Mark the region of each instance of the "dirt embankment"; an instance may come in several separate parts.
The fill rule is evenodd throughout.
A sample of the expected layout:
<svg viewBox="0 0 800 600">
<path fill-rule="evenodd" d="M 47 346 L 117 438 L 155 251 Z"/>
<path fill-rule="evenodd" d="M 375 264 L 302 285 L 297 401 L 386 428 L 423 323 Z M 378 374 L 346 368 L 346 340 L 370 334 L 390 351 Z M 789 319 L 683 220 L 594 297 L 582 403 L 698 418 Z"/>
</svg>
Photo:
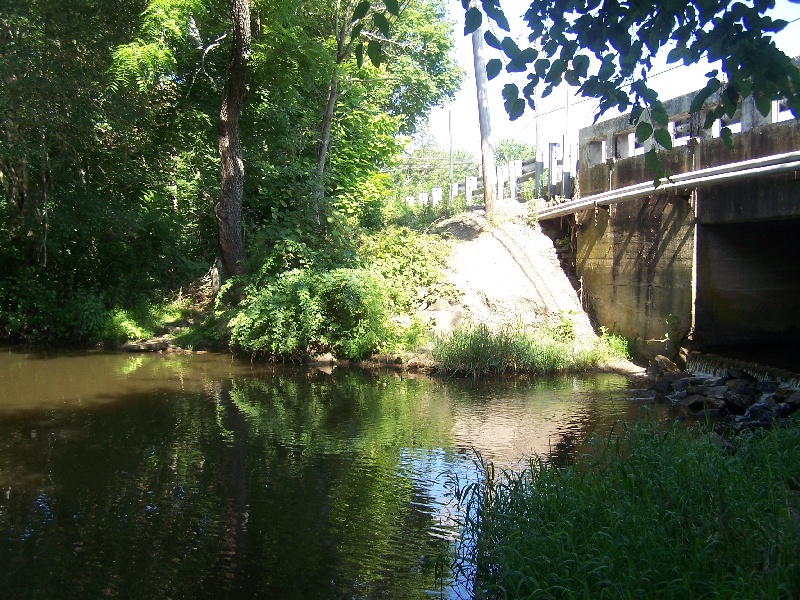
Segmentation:
<svg viewBox="0 0 800 600">
<path fill-rule="evenodd" d="M 535 326 L 557 324 L 563 319 L 571 320 L 579 343 L 589 343 L 596 337 L 589 320 L 582 308 L 577 294 L 559 263 L 552 241 L 540 230 L 525 223 L 523 214 L 505 216 L 492 224 L 479 212 L 470 212 L 458 216 L 439 224 L 436 230 L 453 236 L 455 243 L 446 274 L 448 279 L 462 294 L 458 302 L 439 300 L 419 311 L 421 316 L 434 320 L 436 331 L 446 332 L 463 323 L 482 323 L 493 329 L 508 325 Z"/>
</svg>

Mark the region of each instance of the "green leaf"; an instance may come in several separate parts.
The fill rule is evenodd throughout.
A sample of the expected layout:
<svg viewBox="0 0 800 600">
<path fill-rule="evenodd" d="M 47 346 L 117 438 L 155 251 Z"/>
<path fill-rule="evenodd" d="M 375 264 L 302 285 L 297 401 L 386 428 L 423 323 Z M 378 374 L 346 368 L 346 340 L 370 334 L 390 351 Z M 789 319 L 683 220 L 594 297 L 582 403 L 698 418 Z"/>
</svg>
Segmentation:
<svg viewBox="0 0 800 600">
<path fill-rule="evenodd" d="M 703 129 L 707 129 L 713 126 L 714 123 L 724 112 L 721 106 L 708 112 L 706 115 L 703 126 Z"/>
<path fill-rule="evenodd" d="M 502 90 L 502 94 L 503 98 L 507 101 L 511 99 L 516 99 L 519 95 L 519 90 L 517 85 L 513 84 L 506 84 Z"/>
<path fill-rule="evenodd" d="M 522 51 L 518 58 L 527 64 L 532 62 L 537 59 L 538 55 L 538 50 L 529 47 L 522 50 Z"/>
<path fill-rule="evenodd" d="M 561 47 L 560 58 L 566 61 L 571 61 L 574 57 L 575 53 L 578 48 L 578 43 L 574 40 L 569 40 L 562 43 Z"/>
<path fill-rule="evenodd" d="M 547 83 L 556 84 L 560 83 L 561 78 L 567 67 L 567 62 L 559 57 L 553 61 L 549 71 L 545 76 L 545 80 Z"/>
<path fill-rule="evenodd" d="M 659 125 L 666 126 L 669 122 L 669 116 L 663 104 L 658 102 L 651 107 L 651 117 L 653 122 Z"/>
<path fill-rule="evenodd" d="M 490 80 L 494 79 L 500 72 L 502 68 L 502 62 L 498 59 L 490 59 L 486 64 L 486 68 L 487 78 Z"/>
<path fill-rule="evenodd" d="M 640 79 L 633 82 L 631 86 L 631 90 L 645 100 L 649 105 L 657 105 L 659 102 L 656 92 L 650 88 L 645 81 Z"/>
<path fill-rule="evenodd" d="M 487 30 L 484 34 L 484 39 L 487 44 L 491 47 L 502 51 L 502 45 L 499 39 L 492 32 Z"/>
<path fill-rule="evenodd" d="M 382 61 L 382 51 L 380 43 L 376 40 L 369 40 L 367 48 L 367 54 L 371 62 L 375 67 L 379 67 Z"/>
<path fill-rule="evenodd" d="M 532 80 L 527 83 L 524 87 L 522 91 L 524 97 L 526 98 L 531 109 L 536 110 L 534 94 L 537 82 Z"/>
<path fill-rule="evenodd" d="M 765 117 L 768 115 L 771 110 L 772 106 L 772 101 L 770 97 L 766 95 L 763 95 L 756 97 L 755 102 L 756 102 L 756 106 L 761 115 Z"/>
<path fill-rule="evenodd" d="M 609 80 L 616 70 L 616 66 L 614 60 L 614 54 L 610 53 L 604 55 L 600 69 L 598 71 L 597 77 L 602 80 Z"/>
<path fill-rule="evenodd" d="M 708 80 L 705 87 L 696 94 L 691 103 L 689 111 L 691 113 L 697 113 L 702 109 L 706 100 L 720 88 L 721 83 L 716 77 Z"/>
<path fill-rule="evenodd" d="M 521 54 L 521 50 L 516 43 L 511 37 L 507 36 L 501 42 L 503 50 L 508 57 L 508 58 L 512 60 Z"/>
<path fill-rule="evenodd" d="M 660 178 L 663 173 L 663 169 L 657 152 L 655 148 L 654 148 L 645 153 L 645 166 L 649 172 L 655 175 L 654 182 L 654 186 L 657 187 L 660 185 Z"/>
<path fill-rule="evenodd" d="M 361 33 L 364 27 L 364 23 L 360 23 L 354 27 L 351 33 L 350 37 L 351 41 L 355 40 Z"/>
<path fill-rule="evenodd" d="M 356 55 L 357 65 L 359 68 L 363 67 L 364 57 L 364 43 L 359 43 L 356 47 Z"/>
<path fill-rule="evenodd" d="M 573 58 L 572 62 L 573 68 L 577 75 L 582 78 L 586 78 L 588 73 L 588 69 L 590 65 L 590 60 L 588 56 L 582 55 L 578 55 Z"/>
<path fill-rule="evenodd" d="M 384 4 L 386 7 L 387 12 L 394 16 L 399 16 L 400 9 L 398 0 L 384 0 Z"/>
<path fill-rule="evenodd" d="M 390 28 L 390 24 L 388 20 L 384 14 L 380 13 L 375 13 L 373 16 L 373 22 L 375 26 L 381 34 L 385 37 L 389 37 Z"/>
<path fill-rule="evenodd" d="M 636 130 L 636 141 L 640 144 L 642 144 L 653 135 L 653 128 L 651 124 L 646 121 L 642 121 L 637 125 Z"/>
<path fill-rule="evenodd" d="M 550 60 L 543 58 L 536 60 L 534 65 L 534 69 L 537 76 L 541 78 L 544 78 L 550 66 Z"/>
<path fill-rule="evenodd" d="M 465 22 L 464 35 L 469 35 L 478 29 L 482 23 L 482 14 L 480 10 L 475 7 L 471 7 L 465 14 Z"/>
<path fill-rule="evenodd" d="M 506 84 L 503 89 L 502 94 L 505 101 L 504 104 L 506 111 L 509 116 L 510 120 L 515 120 L 523 114 L 525 109 L 525 101 L 519 97 L 519 88 L 514 84 Z"/>
<path fill-rule="evenodd" d="M 721 130 L 721 134 L 720 136 L 724 143 L 726 147 L 730 150 L 734 149 L 733 148 L 732 132 L 729 127 L 723 127 Z"/>
<path fill-rule="evenodd" d="M 353 12 L 352 21 L 353 22 L 363 18 L 367 13 L 370 10 L 371 4 L 369 0 L 364 0 L 358 4 Z"/>
<path fill-rule="evenodd" d="M 668 130 L 663 128 L 659 128 L 654 131 L 653 135 L 657 143 L 662 147 L 666 149 L 670 149 L 673 147 L 672 140 L 671 136 Z"/>
<path fill-rule="evenodd" d="M 519 98 L 510 103 L 505 103 L 505 107 L 510 120 L 514 121 L 524 114 L 526 104 L 524 100 Z"/>
<path fill-rule="evenodd" d="M 683 57 L 685 50 L 683 47 L 679 46 L 670 51 L 667 57 L 666 62 L 668 64 L 674 63 L 679 61 Z"/>
<path fill-rule="evenodd" d="M 491 0 L 482 0 L 482 6 L 487 15 L 504 31 L 509 32 L 510 28 L 509 24 L 502 10 Z"/>
<path fill-rule="evenodd" d="M 509 73 L 516 72 L 523 72 L 527 71 L 527 66 L 523 60 L 520 59 L 521 55 L 516 57 L 512 60 L 506 65 L 506 69 Z"/>
<path fill-rule="evenodd" d="M 579 78 L 576 72 L 570 69 L 566 71 L 564 75 L 564 79 L 569 85 L 574 86 L 579 86 L 580 82 Z"/>
</svg>

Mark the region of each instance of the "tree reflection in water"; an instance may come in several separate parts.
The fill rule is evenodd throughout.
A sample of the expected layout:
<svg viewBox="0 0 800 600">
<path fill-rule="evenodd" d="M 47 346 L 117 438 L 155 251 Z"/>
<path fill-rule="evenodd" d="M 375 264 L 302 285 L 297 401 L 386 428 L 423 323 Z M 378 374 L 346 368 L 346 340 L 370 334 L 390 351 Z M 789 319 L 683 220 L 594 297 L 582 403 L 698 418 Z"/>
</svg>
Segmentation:
<svg viewBox="0 0 800 600">
<path fill-rule="evenodd" d="M 521 447 L 536 450 L 539 436 L 566 454 L 570 437 L 582 437 L 599 421 L 626 418 L 636 410 L 626 400 L 609 401 L 607 391 L 586 395 L 585 389 L 603 389 L 591 379 L 577 392 L 568 385 L 448 383 L 339 369 L 331 373 L 245 366 L 199 358 L 138 357 L 135 366 L 126 357 L 90 356 L 64 363 L 58 357 L 10 370 L 0 354 L 0 380 L 41 369 L 40 378 L 68 372 L 80 377 L 104 376 L 107 381 L 61 386 L 60 399 L 38 397 L 26 411 L 18 398 L 0 398 L 0 584 L 4 598 L 256 598 L 390 598 L 456 597 L 467 593 L 467 583 L 453 580 L 450 569 L 458 531 L 448 481 L 476 476 L 470 453 L 473 446 L 496 461 Z M 491 446 L 491 436 L 510 426 L 510 447 Z M 565 413 L 560 433 L 543 421 Z M 618 396 L 624 395 L 625 381 L 610 384 Z"/>
</svg>

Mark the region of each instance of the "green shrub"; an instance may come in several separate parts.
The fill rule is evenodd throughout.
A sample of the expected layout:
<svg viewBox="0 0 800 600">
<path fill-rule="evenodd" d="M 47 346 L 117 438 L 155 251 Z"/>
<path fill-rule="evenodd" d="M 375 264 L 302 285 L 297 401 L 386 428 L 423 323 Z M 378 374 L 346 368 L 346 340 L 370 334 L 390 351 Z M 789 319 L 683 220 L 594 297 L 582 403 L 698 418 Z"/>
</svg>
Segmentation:
<svg viewBox="0 0 800 600">
<path fill-rule="evenodd" d="M 715 435 L 642 425 L 597 445 L 595 454 L 570 467 L 557 467 L 537 457 L 522 472 L 506 472 L 459 491 L 459 496 L 470 508 L 466 529 L 477 544 L 478 598 L 792 598 L 800 588 L 800 520 L 796 517 L 800 508 L 800 428 L 796 423 L 790 428 L 741 436 L 727 442 Z"/>
<path fill-rule="evenodd" d="M 330 351 L 338 358 L 354 360 L 362 359 L 394 341 L 396 336 L 389 317 L 384 281 L 364 269 L 337 269 L 323 273 L 306 269 L 285 272 L 263 285 L 253 286 L 239 311 L 229 322 L 232 349 L 271 357 L 294 358 Z"/>
<path fill-rule="evenodd" d="M 280 275 L 264 286 L 259 286 L 248 295 L 239 311 L 228 323 L 231 333 L 231 345 L 233 349 L 254 354 L 289 357 L 315 353 L 322 349 L 319 334 L 322 318 L 322 313 L 315 290 L 315 272 L 308 270 L 293 270 Z"/>
<path fill-rule="evenodd" d="M 424 288 L 426 295 L 445 295 L 452 293 L 444 282 L 443 269 L 450 251 L 450 244 L 438 236 L 419 233 L 404 227 L 389 227 L 361 238 L 358 253 L 364 263 L 385 281 L 392 311 L 396 313 L 412 313 L 420 299 L 417 292 Z"/>
<path fill-rule="evenodd" d="M 54 341 L 74 339 L 79 333 L 77 308 L 73 302 L 66 303 L 56 287 L 49 282 L 43 274 L 27 272 L 15 282 L 4 280 L 0 281 L 0 327 L 4 338 L 31 343 L 50 343 Z"/>
<path fill-rule="evenodd" d="M 324 274 L 320 279 L 319 294 L 323 317 L 323 337 L 335 357 L 353 360 L 359 360 L 395 343 L 395 333 L 390 321 L 387 305 L 386 287 L 384 281 L 368 271 L 360 269 L 338 269 Z"/>
</svg>

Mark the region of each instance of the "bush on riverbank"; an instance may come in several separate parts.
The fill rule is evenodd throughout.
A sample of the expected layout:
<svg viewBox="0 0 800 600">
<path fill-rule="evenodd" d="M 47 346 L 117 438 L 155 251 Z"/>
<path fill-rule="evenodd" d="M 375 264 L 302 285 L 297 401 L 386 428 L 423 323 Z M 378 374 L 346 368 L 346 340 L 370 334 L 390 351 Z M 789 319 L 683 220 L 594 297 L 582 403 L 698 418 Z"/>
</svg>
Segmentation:
<svg viewBox="0 0 800 600">
<path fill-rule="evenodd" d="M 575 347 L 575 334 L 571 321 L 565 318 L 558 325 L 531 330 L 518 326 L 509 326 L 493 331 L 483 324 L 459 328 L 449 334 L 436 339 L 432 354 L 434 361 L 445 371 L 474 377 L 493 376 L 511 373 L 547 374 L 568 371 L 581 371 L 605 365 L 615 360 L 629 358 L 626 339 L 609 334 L 604 330 L 596 341 L 589 347 Z"/>
<path fill-rule="evenodd" d="M 613 598 L 622 597 L 695 598 L 706 597 L 793 598 L 800 589 L 800 444 L 800 427 L 796 420 L 792 427 L 744 434 L 727 441 L 715 435 L 639 426 L 610 441 L 576 466 L 558 468 L 534 459 L 523 473 L 505 472 L 493 483 L 472 486 L 467 495 L 473 507 L 466 529 L 478 538 L 476 597 L 499 598 Z"/>
<path fill-rule="evenodd" d="M 229 323 L 232 349 L 253 354 L 283 357 L 299 356 L 330 351 L 338 358 L 358 360 L 382 349 L 383 345 L 392 344 L 397 335 L 392 325 L 387 307 L 387 291 L 382 280 L 364 269 L 338 269 L 322 273 L 306 269 L 289 271 L 269 283 L 248 293 L 248 298 Z"/>
<path fill-rule="evenodd" d="M 243 290 L 243 302 L 229 309 L 230 345 L 235 351 L 272 358 L 298 358 L 329 352 L 340 359 L 361 360 L 374 353 L 392 351 L 417 344 L 422 332 L 417 323 L 409 317 L 425 294 L 440 294 L 448 292 L 442 277 L 442 269 L 449 251 L 449 245 L 438 237 L 417 232 L 404 227 L 389 227 L 360 236 L 356 253 L 346 267 L 338 267 L 318 253 L 306 251 L 302 260 L 291 261 L 301 266 L 288 270 L 281 267 L 291 262 L 283 254 L 275 253 L 266 259 L 259 275 L 237 279 Z"/>
</svg>

